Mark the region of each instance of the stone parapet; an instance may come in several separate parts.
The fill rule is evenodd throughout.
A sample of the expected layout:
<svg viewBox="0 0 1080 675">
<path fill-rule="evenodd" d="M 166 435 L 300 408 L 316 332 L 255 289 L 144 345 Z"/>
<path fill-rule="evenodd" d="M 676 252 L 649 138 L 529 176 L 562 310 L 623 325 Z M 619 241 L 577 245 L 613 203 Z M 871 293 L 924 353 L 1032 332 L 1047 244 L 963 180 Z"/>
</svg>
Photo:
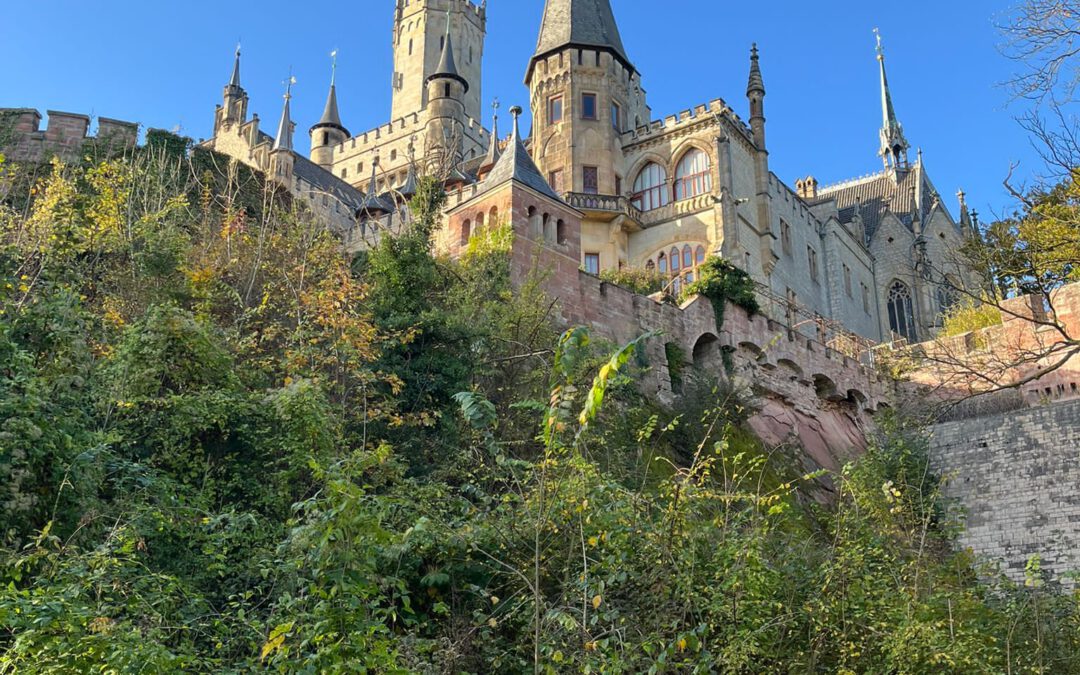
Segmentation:
<svg viewBox="0 0 1080 675">
<path fill-rule="evenodd" d="M 55 156 L 66 162 L 79 161 L 86 141 L 95 141 L 112 148 L 121 149 L 134 147 L 138 137 L 138 124 L 106 118 L 98 118 L 98 132 L 95 137 L 88 134 L 92 119 L 86 115 L 48 110 L 48 123 L 45 129 L 41 129 L 42 114 L 36 110 L 24 108 L 0 108 L 0 149 L 10 160 L 30 162 L 45 162 Z"/>
</svg>

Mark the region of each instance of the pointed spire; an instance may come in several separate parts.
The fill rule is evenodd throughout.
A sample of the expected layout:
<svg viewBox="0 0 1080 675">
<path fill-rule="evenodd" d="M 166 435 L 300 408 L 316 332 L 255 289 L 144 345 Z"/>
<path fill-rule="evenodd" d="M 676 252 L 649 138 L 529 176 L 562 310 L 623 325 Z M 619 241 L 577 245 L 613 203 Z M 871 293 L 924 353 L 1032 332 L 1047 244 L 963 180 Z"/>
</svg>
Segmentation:
<svg viewBox="0 0 1080 675">
<path fill-rule="evenodd" d="M 286 92 L 284 96 L 284 104 L 281 119 L 279 123 L 278 131 L 273 148 L 274 151 L 281 150 L 293 151 L 292 134 L 293 125 L 291 119 L 290 102 L 292 97 L 291 92 L 291 87 L 296 81 L 295 77 L 290 76 L 286 83 Z"/>
<path fill-rule="evenodd" d="M 236 47 L 235 54 L 234 66 L 231 78 L 228 86 L 238 89 L 241 89 L 240 72 L 241 46 L 239 42 Z"/>
<path fill-rule="evenodd" d="M 446 14 L 447 25 L 445 34 L 443 40 L 443 47 L 439 63 L 435 71 L 427 78 L 427 82 L 437 79 L 453 79 L 461 83 L 464 86 L 466 93 L 469 89 L 469 83 L 460 74 L 457 68 L 454 56 L 451 31 L 451 17 L 449 9 Z"/>
<path fill-rule="evenodd" d="M 874 29 L 877 40 L 877 58 L 879 62 L 880 70 L 883 125 L 880 133 L 881 143 L 880 154 L 887 168 L 899 169 L 907 167 L 908 159 L 907 152 L 910 147 L 904 135 L 902 126 L 899 122 L 895 110 L 887 77 L 885 62 L 885 55 L 881 35 L 879 29 Z"/>
<path fill-rule="evenodd" d="M 492 104 L 493 110 L 493 123 L 489 145 L 487 152 L 479 168 L 478 173 L 484 173 L 491 170 L 495 166 L 502 154 L 499 147 L 498 118 L 498 109 L 500 105 L 498 99 L 495 99 Z"/>
<path fill-rule="evenodd" d="M 751 96 L 757 94 L 764 96 L 766 92 L 760 67 L 759 56 L 759 51 L 756 43 L 753 43 L 751 51 L 751 65 L 747 91 L 747 96 Z"/>
<path fill-rule="evenodd" d="M 332 74 L 329 92 L 325 107 L 322 115 L 319 121 L 313 128 L 326 127 L 333 127 L 342 131 L 348 136 L 348 132 L 343 125 L 340 117 L 336 92 L 336 74 L 338 50 L 336 49 L 331 52 L 332 64 Z"/>
<path fill-rule="evenodd" d="M 627 56 L 609 0 L 546 0 L 544 12 L 536 49 L 526 75 L 526 83 L 530 80 L 535 63 L 549 55 L 570 46 L 599 49 L 610 53 L 631 71 L 636 71 Z"/>
<path fill-rule="evenodd" d="M 506 151 L 502 155 L 484 181 L 484 190 L 490 189 L 512 180 L 517 182 L 539 193 L 555 200 L 562 201 L 544 178 L 526 150 L 519 128 L 519 117 L 522 112 L 521 107 L 515 106 L 510 109 L 513 120 L 513 131 Z"/>
<path fill-rule="evenodd" d="M 369 216 L 378 215 L 383 215 L 394 211 L 394 207 L 390 204 L 378 193 L 377 180 L 377 169 L 379 162 L 377 155 L 372 162 L 371 179 L 368 186 L 368 190 L 363 200 L 360 208 L 360 212 Z"/>
</svg>

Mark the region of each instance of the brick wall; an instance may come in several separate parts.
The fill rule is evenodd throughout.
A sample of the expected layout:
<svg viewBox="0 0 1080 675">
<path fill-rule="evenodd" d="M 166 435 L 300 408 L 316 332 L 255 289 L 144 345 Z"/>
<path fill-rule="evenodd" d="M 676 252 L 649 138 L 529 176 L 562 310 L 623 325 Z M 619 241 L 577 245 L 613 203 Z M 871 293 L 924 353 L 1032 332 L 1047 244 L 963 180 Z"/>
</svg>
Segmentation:
<svg viewBox="0 0 1080 675">
<path fill-rule="evenodd" d="M 932 436 L 931 460 L 934 470 L 947 478 L 945 494 L 957 514 L 966 514 L 966 527 L 958 543 L 988 559 L 1000 562 L 1008 576 L 1022 582 L 1026 561 L 1033 555 L 1041 556 L 1044 569 L 1057 578 L 1067 571 L 1080 570 L 1080 443 L 1080 401 L 1071 401 L 1009 414 L 938 425 Z"/>
</svg>

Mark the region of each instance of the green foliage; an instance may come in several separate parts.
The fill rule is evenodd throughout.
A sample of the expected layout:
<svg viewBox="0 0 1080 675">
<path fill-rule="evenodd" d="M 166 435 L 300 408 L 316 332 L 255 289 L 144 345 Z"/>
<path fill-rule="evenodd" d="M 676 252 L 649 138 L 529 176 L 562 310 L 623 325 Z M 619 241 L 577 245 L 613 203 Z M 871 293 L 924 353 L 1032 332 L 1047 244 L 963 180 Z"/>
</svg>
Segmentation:
<svg viewBox="0 0 1080 675">
<path fill-rule="evenodd" d="M 943 338 L 956 336 L 985 329 L 1003 324 L 1000 310 L 992 304 L 984 302 L 978 303 L 969 299 L 955 304 L 948 310 L 943 318 L 943 324 L 939 336 Z"/>
<path fill-rule="evenodd" d="M 350 263 L 325 228 L 260 177 L 164 135 L 137 153 L 81 167 L 39 166 L 24 211 L 0 211 L 0 518 L 0 672 L 394 672 L 1080 673 L 1080 599 L 1042 583 L 1039 560 L 1031 560 L 1027 586 L 1006 585 L 951 548 L 951 533 L 918 433 L 887 423 L 868 454 L 836 475 L 804 474 L 802 455 L 763 446 L 744 425 L 748 410 L 727 387 L 685 372 L 679 413 L 660 408 L 636 390 L 650 334 L 626 345 L 605 345 L 581 327 L 556 335 L 541 271 L 510 286 L 508 227 L 490 227 L 458 262 L 431 253 L 443 191 L 433 180 L 422 181 L 407 230 Z M 756 310 L 746 276 L 714 259 L 698 293 Z M 831 503 L 818 504 L 821 480 L 833 487 Z M 669 348 L 668 361 L 682 364 L 686 356 Z"/>
<path fill-rule="evenodd" d="M 711 256 L 699 267 L 698 278 L 684 289 L 685 296 L 700 295 L 709 299 L 714 307 L 717 325 L 722 327 L 727 301 L 744 309 L 751 315 L 758 313 L 760 309 L 753 280 L 746 272 L 734 266 L 731 262 L 716 256 Z"/>
<path fill-rule="evenodd" d="M 654 271 L 626 268 L 603 270 L 599 276 L 603 281 L 620 286 L 641 295 L 651 295 L 662 291 L 666 283 L 666 279 Z"/>
</svg>

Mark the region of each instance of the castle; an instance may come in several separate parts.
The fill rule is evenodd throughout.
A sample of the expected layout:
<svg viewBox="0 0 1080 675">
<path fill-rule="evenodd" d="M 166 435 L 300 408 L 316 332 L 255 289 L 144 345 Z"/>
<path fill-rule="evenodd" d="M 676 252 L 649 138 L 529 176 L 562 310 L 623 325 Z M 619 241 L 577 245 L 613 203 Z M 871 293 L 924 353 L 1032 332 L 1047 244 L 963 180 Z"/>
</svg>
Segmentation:
<svg viewBox="0 0 1080 675">
<path fill-rule="evenodd" d="M 535 53 L 524 68 L 533 124 L 519 175 L 505 170 L 510 161 L 498 162 L 515 145 L 481 124 L 482 61 L 488 8 L 467 0 L 397 0 L 392 35 L 394 63 L 391 121 L 355 136 L 344 126 L 332 80 L 323 116 L 309 130 L 310 154 L 296 152 L 288 96 L 274 138 L 260 130 L 258 116 L 248 117 L 248 96 L 241 85 L 239 51 L 207 146 L 264 171 L 310 201 L 358 249 L 387 227 L 415 188 L 416 171 L 439 169 L 451 199 L 438 245 L 452 255 L 492 218 L 491 200 L 501 181 L 528 174 L 522 183 L 545 201 L 527 225 L 533 234 L 592 274 L 623 268 L 651 270 L 664 277 L 676 297 L 710 253 L 719 255 L 748 271 L 769 295 L 875 342 L 931 338 L 952 300 L 949 285 L 978 283 L 948 256 L 975 227 L 961 192 L 958 220 L 945 207 L 919 152 L 915 162 L 895 110 L 879 37 L 880 90 L 883 114 L 879 155 L 884 167 L 876 174 L 824 188 L 811 176 L 790 187 L 770 171 L 766 129 L 766 89 L 757 48 L 752 48 L 747 91 L 749 123 L 720 98 L 654 121 L 642 84 L 643 77 L 624 48 L 609 0 L 546 0 Z"/>
</svg>

